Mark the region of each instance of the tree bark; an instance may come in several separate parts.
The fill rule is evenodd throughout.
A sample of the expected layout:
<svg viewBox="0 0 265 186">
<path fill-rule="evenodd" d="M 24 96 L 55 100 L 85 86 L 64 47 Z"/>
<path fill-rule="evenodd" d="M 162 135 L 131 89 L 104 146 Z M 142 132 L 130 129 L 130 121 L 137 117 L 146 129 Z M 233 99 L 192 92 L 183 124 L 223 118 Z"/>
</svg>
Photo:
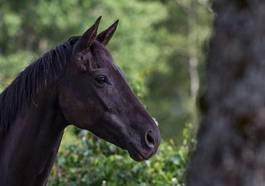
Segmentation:
<svg viewBox="0 0 265 186">
<path fill-rule="evenodd" d="M 207 78 L 207 90 L 201 105 L 202 115 L 202 120 L 197 139 L 198 143 L 197 148 L 193 155 L 188 171 L 187 186 L 265 186 L 265 1 L 261 0 L 215 0 L 213 3 L 213 9 L 215 13 L 214 32 L 210 43 L 210 47 L 208 55 Z"/>
</svg>

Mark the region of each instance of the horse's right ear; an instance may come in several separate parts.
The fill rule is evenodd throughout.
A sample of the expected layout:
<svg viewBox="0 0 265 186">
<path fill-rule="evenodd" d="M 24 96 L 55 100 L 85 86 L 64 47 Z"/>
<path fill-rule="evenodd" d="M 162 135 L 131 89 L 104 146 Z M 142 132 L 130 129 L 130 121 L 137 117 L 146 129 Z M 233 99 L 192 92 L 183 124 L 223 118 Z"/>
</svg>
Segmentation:
<svg viewBox="0 0 265 186">
<path fill-rule="evenodd" d="M 80 51 L 84 50 L 88 48 L 93 44 L 96 39 L 97 35 L 97 32 L 101 18 L 101 15 L 92 26 L 81 36 L 78 42 L 78 46 L 77 46 L 79 51 Z"/>
<path fill-rule="evenodd" d="M 104 31 L 100 33 L 97 37 L 97 40 L 104 45 L 107 45 L 110 40 L 115 32 L 117 28 L 119 21 L 118 19 L 117 21 L 116 21 L 108 28 Z"/>
</svg>

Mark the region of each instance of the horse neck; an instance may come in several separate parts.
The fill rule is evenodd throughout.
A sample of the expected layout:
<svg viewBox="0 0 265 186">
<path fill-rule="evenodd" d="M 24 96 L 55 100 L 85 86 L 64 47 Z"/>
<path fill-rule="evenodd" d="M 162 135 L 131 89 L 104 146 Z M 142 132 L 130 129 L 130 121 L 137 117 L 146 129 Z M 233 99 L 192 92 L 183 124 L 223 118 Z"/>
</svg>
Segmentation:
<svg viewBox="0 0 265 186">
<path fill-rule="evenodd" d="M 20 112 L 6 135 L 0 151 L 0 185 L 25 185 L 29 186 L 34 185 L 43 185 L 49 173 L 58 150 L 66 123 L 58 105 L 56 93 L 51 90 L 44 91 L 32 105 Z"/>
</svg>

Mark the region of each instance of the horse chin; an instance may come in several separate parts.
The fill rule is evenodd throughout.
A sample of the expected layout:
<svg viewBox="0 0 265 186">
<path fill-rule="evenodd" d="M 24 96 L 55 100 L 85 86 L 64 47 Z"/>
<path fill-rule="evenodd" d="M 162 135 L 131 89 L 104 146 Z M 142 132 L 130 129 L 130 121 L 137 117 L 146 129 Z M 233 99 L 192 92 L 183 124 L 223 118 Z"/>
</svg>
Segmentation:
<svg viewBox="0 0 265 186">
<path fill-rule="evenodd" d="M 136 148 L 136 146 L 135 148 L 132 144 L 129 149 L 128 147 L 128 150 L 127 150 L 131 158 L 136 161 L 140 162 L 146 160 L 148 160 L 153 154 L 154 153 L 150 153 L 145 155 L 146 154 L 139 152 L 141 151 Z"/>
<path fill-rule="evenodd" d="M 140 162 L 145 160 L 145 159 L 141 154 L 137 153 L 131 153 L 129 152 L 130 157 L 134 160 Z"/>
<path fill-rule="evenodd" d="M 121 143 L 117 143 L 109 141 L 110 142 L 114 144 L 118 147 L 126 151 L 128 151 L 129 154 L 132 159 L 139 162 L 143 161 L 149 159 L 147 158 L 146 158 L 135 148 L 130 145 L 130 147 L 129 147 L 126 145 Z"/>
</svg>

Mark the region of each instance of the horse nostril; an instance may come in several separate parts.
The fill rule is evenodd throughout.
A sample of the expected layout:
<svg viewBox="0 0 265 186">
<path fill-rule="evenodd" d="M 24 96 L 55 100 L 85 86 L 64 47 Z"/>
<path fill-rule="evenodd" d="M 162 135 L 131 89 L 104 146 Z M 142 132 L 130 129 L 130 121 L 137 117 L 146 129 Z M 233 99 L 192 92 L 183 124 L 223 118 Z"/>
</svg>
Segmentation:
<svg viewBox="0 0 265 186">
<path fill-rule="evenodd" d="M 148 147 L 152 149 L 155 147 L 155 141 L 153 135 L 152 130 L 148 130 L 145 134 L 145 142 Z"/>
</svg>

